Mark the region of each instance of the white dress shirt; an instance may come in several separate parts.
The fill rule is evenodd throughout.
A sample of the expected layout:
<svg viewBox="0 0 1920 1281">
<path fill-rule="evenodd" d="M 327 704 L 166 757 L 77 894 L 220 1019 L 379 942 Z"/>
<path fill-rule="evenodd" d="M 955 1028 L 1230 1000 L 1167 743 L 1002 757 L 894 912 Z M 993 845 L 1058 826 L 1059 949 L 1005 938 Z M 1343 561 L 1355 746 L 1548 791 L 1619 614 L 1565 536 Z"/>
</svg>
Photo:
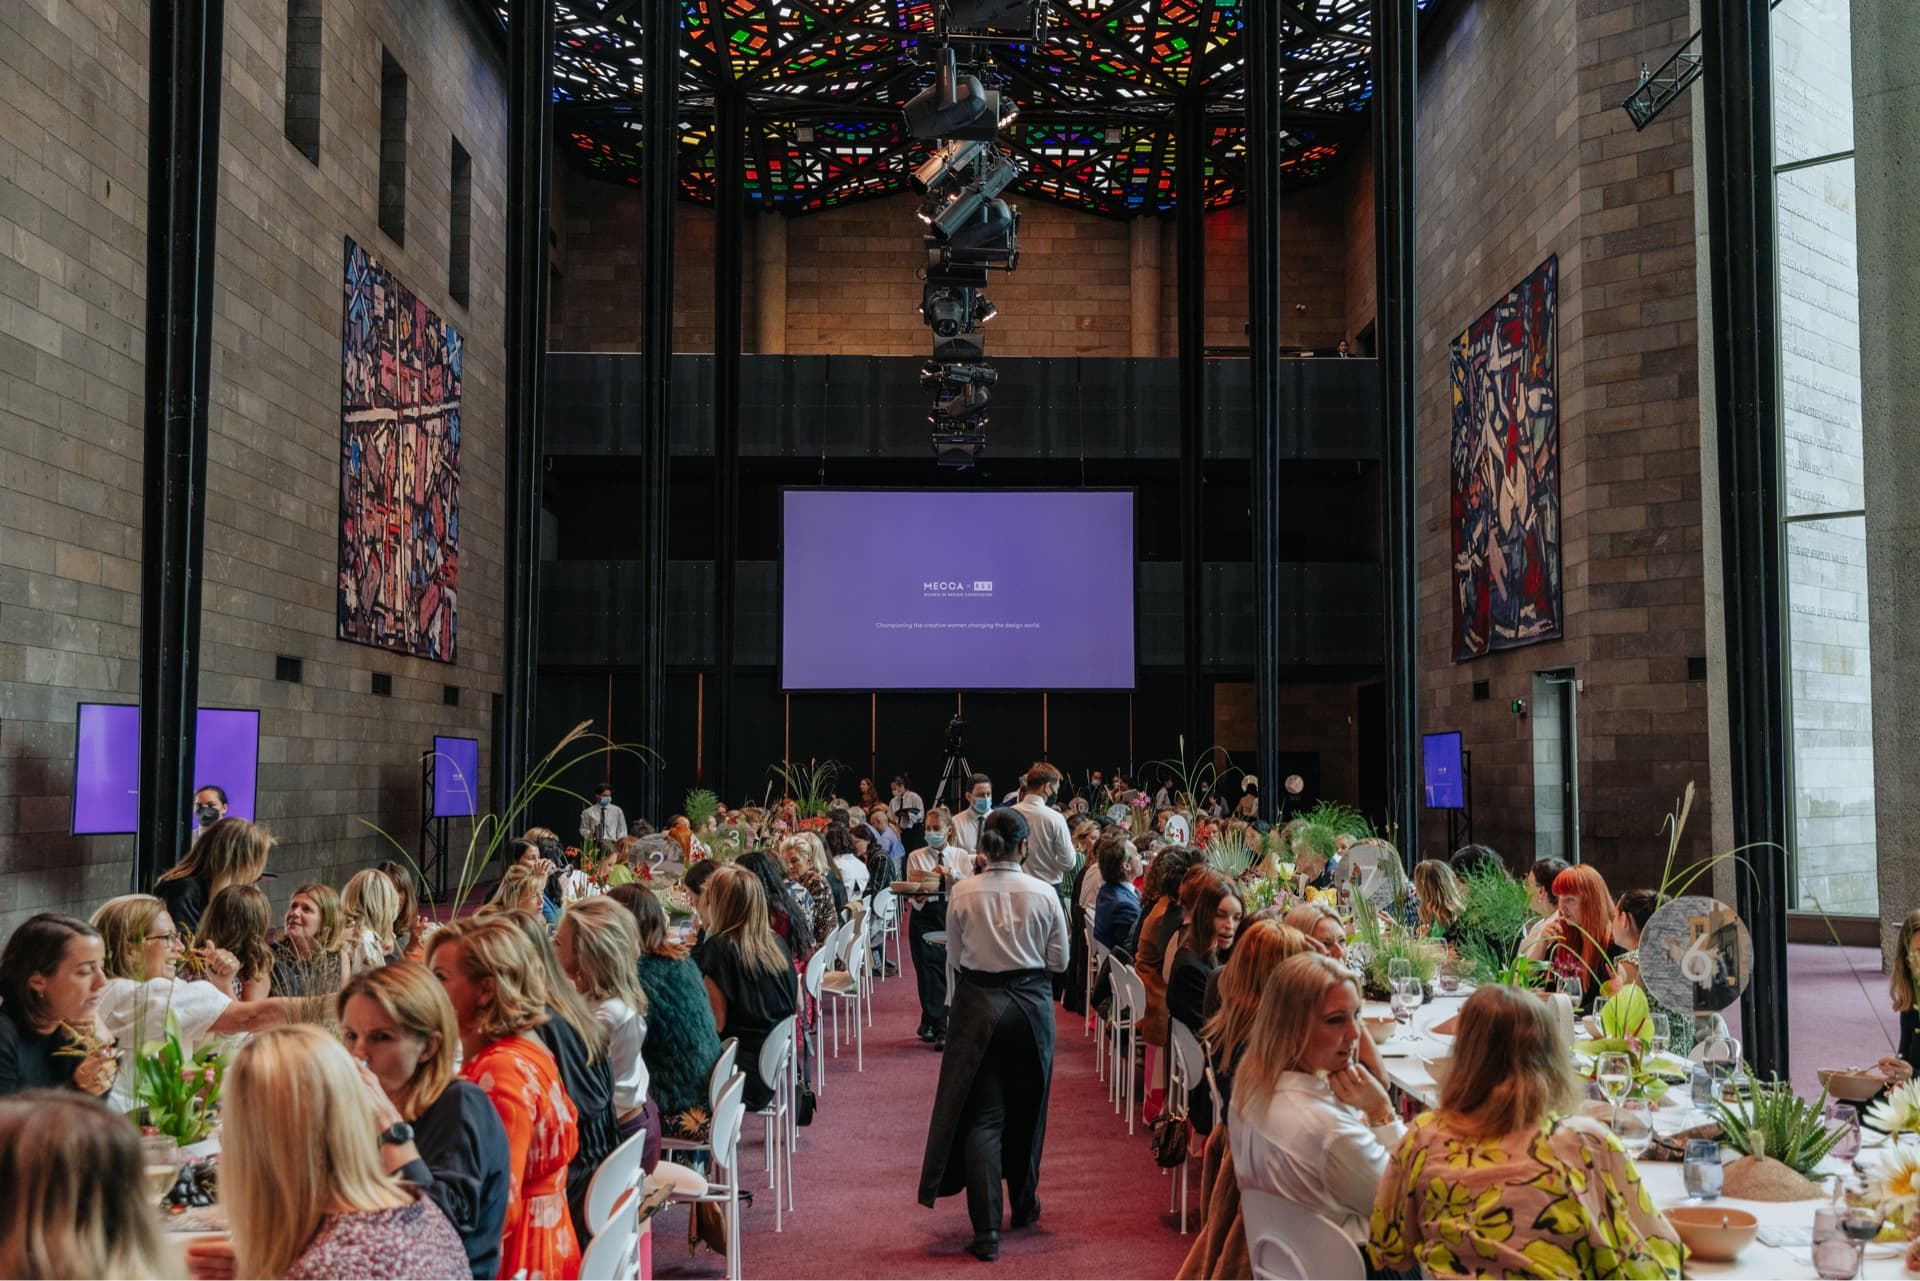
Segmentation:
<svg viewBox="0 0 1920 1281">
<path fill-rule="evenodd" d="M 1290 1071 L 1281 1073 L 1273 1096 L 1256 1109 L 1250 1089 L 1236 1088 L 1229 1116 L 1229 1140 L 1238 1186 L 1268 1192 L 1321 1213 L 1358 1244 L 1367 1240 L 1374 1203 L 1393 1151 L 1405 1133 L 1398 1117 L 1379 1127 L 1369 1126 L 1364 1115 L 1338 1100 L 1325 1080 L 1316 1075 Z"/>
<path fill-rule="evenodd" d="M 616 1116 L 624 1116 L 644 1104 L 651 1079 L 642 1051 L 647 1028 L 645 1019 L 619 998 L 613 996 L 594 1005 L 595 1016 L 609 1036 L 608 1056 L 613 1078 L 613 1100 Z"/>
<path fill-rule="evenodd" d="M 1029 829 L 1025 866 L 1029 874 L 1051 885 L 1058 885 L 1062 878 L 1072 872 L 1076 857 L 1069 828 L 1064 817 L 1051 808 L 1040 793 L 1033 793 L 1022 798 L 1014 808 L 1026 821 Z"/>
<path fill-rule="evenodd" d="M 947 917 L 948 951 L 960 969 L 994 973 L 1034 968 L 1063 973 L 1068 963 L 1068 929 L 1057 891 L 1012 864 L 997 863 L 957 884 L 950 895 Z"/>
<path fill-rule="evenodd" d="M 956 847 L 971 853 L 978 852 L 981 826 L 985 816 L 975 813 L 969 801 L 969 806 L 953 816 L 949 829 L 949 846 Z"/>
<path fill-rule="evenodd" d="M 583 840 L 614 841 L 628 835 L 628 825 L 622 809 L 617 805 L 602 806 L 595 804 L 583 809 L 580 818 L 580 834 Z"/>
<path fill-rule="evenodd" d="M 842 854 L 835 857 L 834 863 L 849 898 L 864 896 L 870 878 L 867 866 L 854 854 Z"/>
<path fill-rule="evenodd" d="M 890 806 L 897 820 L 904 826 L 913 826 L 923 822 L 925 815 L 925 805 L 922 797 L 917 793 L 909 789 L 893 797 Z"/>
<path fill-rule="evenodd" d="M 103 1038 L 117 1042 L 122 1062 L 106 1101 L 111 1110 L 125 1114 L 136 1106 L 135 1089 L 138 1083 L 137 1059 L 145 1043 L 165 1038 L 167 1017 L 170 1012 L 177 1022 L 183 1054 L 190 1057 L 213 1037 L 211 1029 L 232 1003 L 232 998 L 209 981 L 155 979 L 142 983 L 126 978 L 112 978 L 104 985 L 96 1012 L 96 1028 Z"/>
</svg>

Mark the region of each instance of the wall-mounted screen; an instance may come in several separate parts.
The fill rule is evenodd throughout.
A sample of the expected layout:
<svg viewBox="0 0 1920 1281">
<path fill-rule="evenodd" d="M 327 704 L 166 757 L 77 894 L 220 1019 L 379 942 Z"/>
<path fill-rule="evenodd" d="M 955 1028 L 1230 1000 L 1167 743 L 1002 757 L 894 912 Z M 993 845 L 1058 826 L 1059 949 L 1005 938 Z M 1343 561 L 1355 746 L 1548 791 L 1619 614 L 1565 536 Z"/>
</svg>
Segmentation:
<svg viewBox="0 0 1920 1281">
<path fill-rule="evenodd" d="M 793 489 L 784 494 L 782 561 L 782 684 L 788 690 L 1132 689 L 1135 683 L 1134 496 L 1126 491 L 873 491 Z"/>
<path fill-rule="evenodd" d="M 1423 735 L 1423 774 L 1426 807 L 1439 809 L 1462 809 L 1466 808 L 1462 754 L 1462 736 L 1459 731 Z"/>
<path fill-rule="evenodd" d="M 72 834 L 129 834 L 137 829 L 139 772 L 139 708 L 134 705 L 83 703 L 77 709 L 76 764 Z M 216 784 L 228 793 L 230 816 L 252 819 L 255 815 L 258 761 L 259 711 L 202 708 L 197 711 L 193 785 L 197 788 Z"/>
<path fill-rule="evenodd" d="M 435 736 L 433 742 L 433 817 L 472 817 L 476 812 L 479 787 L 479 746 L 476 738 Z"/>
</svg>

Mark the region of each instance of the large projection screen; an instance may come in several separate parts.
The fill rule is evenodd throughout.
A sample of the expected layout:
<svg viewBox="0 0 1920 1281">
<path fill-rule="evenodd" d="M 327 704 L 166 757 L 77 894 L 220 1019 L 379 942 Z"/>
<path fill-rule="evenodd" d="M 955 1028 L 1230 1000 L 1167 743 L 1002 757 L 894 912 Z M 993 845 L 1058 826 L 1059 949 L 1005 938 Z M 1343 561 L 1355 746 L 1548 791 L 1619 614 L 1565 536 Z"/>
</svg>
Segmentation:
<svg viewBox="0 0 1920 1281">
<path fill-rule="evenodd" d="M 782 685 L 787 690 L 1131 689 L 1135 686 L 1134 495 L 1127 491 L 885 491 L 794 489 L 784 492 L 782 560 Z"/>
</svg>

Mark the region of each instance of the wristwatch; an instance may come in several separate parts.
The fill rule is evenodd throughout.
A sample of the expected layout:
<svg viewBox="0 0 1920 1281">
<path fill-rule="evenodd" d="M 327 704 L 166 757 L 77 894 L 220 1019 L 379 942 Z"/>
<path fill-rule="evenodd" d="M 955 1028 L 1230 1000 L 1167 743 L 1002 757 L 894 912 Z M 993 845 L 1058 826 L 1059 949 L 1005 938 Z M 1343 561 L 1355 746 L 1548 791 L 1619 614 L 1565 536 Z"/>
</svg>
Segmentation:
<svg viewBox="0 0 1920 1281">
<path fill-rule="evenodd" d="M 414 1127 L 409 1123 L 403 1120 L 395 1123 L 381 1132 L 378 1138 L 381 1146 L 397 1146 L 412 1142 L 415 1136 Z"/>
</svg>

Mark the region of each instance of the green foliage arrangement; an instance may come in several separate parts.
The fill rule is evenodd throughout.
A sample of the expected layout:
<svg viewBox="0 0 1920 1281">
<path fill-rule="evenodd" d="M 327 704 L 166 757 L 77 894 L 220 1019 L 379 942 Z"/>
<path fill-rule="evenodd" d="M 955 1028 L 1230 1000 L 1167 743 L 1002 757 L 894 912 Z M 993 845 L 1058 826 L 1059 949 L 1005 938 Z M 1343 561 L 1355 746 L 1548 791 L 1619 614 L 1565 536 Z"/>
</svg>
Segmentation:
<svg viewBox="0 0 1920 1281">
<path fill-rule="evenodd" d="M 1768 1082 L 1754 1081 L 1749 1098 L 1733 1101 L 1717 1100 L 1711 1112 L 1721 1128 L 1723 1141 L 1749 1156 L 1774 1158 L 1802 1175 L 1810 1175 L 1838 1142 L 1845 1131 L 1827 1128 L 1824 1117 L 1828 1093 L 1823 1089 L 1817 1102 L 1810 1103 L 1795 1094 L 1790 1084 L 1775 1077 Z"/>
<path fill-rule="evenodd" d="M 1241 829 L 1223 828 L 1212 834 L 1203 848 L 1203 855 L 1208 866 L 1230 881 L 1237 881 L 1247 874 L 1264 855 L 1258 843 L 1262 838 Z M 1249 835 L 1254 835 L 1254 843 L 1249 843 Z"/>
<path fill-rule="evenodd" d="M 1477 865 L 1461 875 L 1460 882 L 1465 906 L 1447 933 L 1468 972 L 1466 976 L 1474 983 L 1500 982 L 1533 987 L 1542 980 L 1527 972 L 1514 973 L 1516 950 L 1534 916 L 1526 885 L 1508 875 L 1501 866 Z"/>
<path fill-rule="evenodd" d="M 1352 841 L 1367 839 L 1373 835 L 1371 824 L 1357 809 L 1331 801 L 1322 801 L 1288 824 L 1288 837 L 1291 853 L 1313 852 L 1330 862 L 1337 856 L 1339 838 L 1345 837 Z"/>
<path fill-rule="evenodd" d="M 689 791 L 684 798 L 682 810 L 694 831 L 699 832 L 705 823 L 717 815 L 720 802 L 716 794 L 709 789 L 700 788 Z"/>
<path fill-rule="evenodd" d="M 845 769 L 837 760 L 820 761 L 816 758 L 803 763 L 788 762 L 771 766 L 771 772 L 781 785 L 784 796 L 794 799 L 801 819 L 825 817 L 831 808 L 833 784 Z"/>
<path fill-rule="evenodd" d="M 1368 951 L 1363 986 L 1369 994 L 1383 997 L 1391 993 L 1390 977 L 1392 961 L 1408 960 L 1413 974 L 1429 985 L 1439 970 L 1445 949 L 1442 943 L 1417 938 L 1400 922 L 1404 920 L 1404 894 L 1391 911 L 1392 921 L 1382 920 L 1382 914 L 1362 905 L 1355 915 L 1355 941 L 1365 944 Z"/>
<path fill-rule="evenodd" d="M 1217 788 L 1228 779 L 1241 772 L 1229 763 L 1223 770 L 1215 762 L 1229 759 L 1224 751 L 1217 746 L 1207 749 L 1200 761 L 1190 764 L 1186 758 L 1183 734 L 1178 740 L 1180 755 L 1178 759 L 1166 759 L 1148 762 L 1149 768 L 1158 768 L 1172 777 L 1175 792 L 1183 794 L 1193 806 L 1203 806 Z"/>
<path fill-rule="evenodd" d="M 184 1052 L 177 1015 L 170 1009 L 166 1013 L 165 1038 L 142 1045 L 136 1068 L 135 1101 L 146 1110 L 146 1124 L 183 1147 L 206 1138 L 213 1125 L 227 1061 L 210 1046 L 189 1057 Z"/>
</svg>

